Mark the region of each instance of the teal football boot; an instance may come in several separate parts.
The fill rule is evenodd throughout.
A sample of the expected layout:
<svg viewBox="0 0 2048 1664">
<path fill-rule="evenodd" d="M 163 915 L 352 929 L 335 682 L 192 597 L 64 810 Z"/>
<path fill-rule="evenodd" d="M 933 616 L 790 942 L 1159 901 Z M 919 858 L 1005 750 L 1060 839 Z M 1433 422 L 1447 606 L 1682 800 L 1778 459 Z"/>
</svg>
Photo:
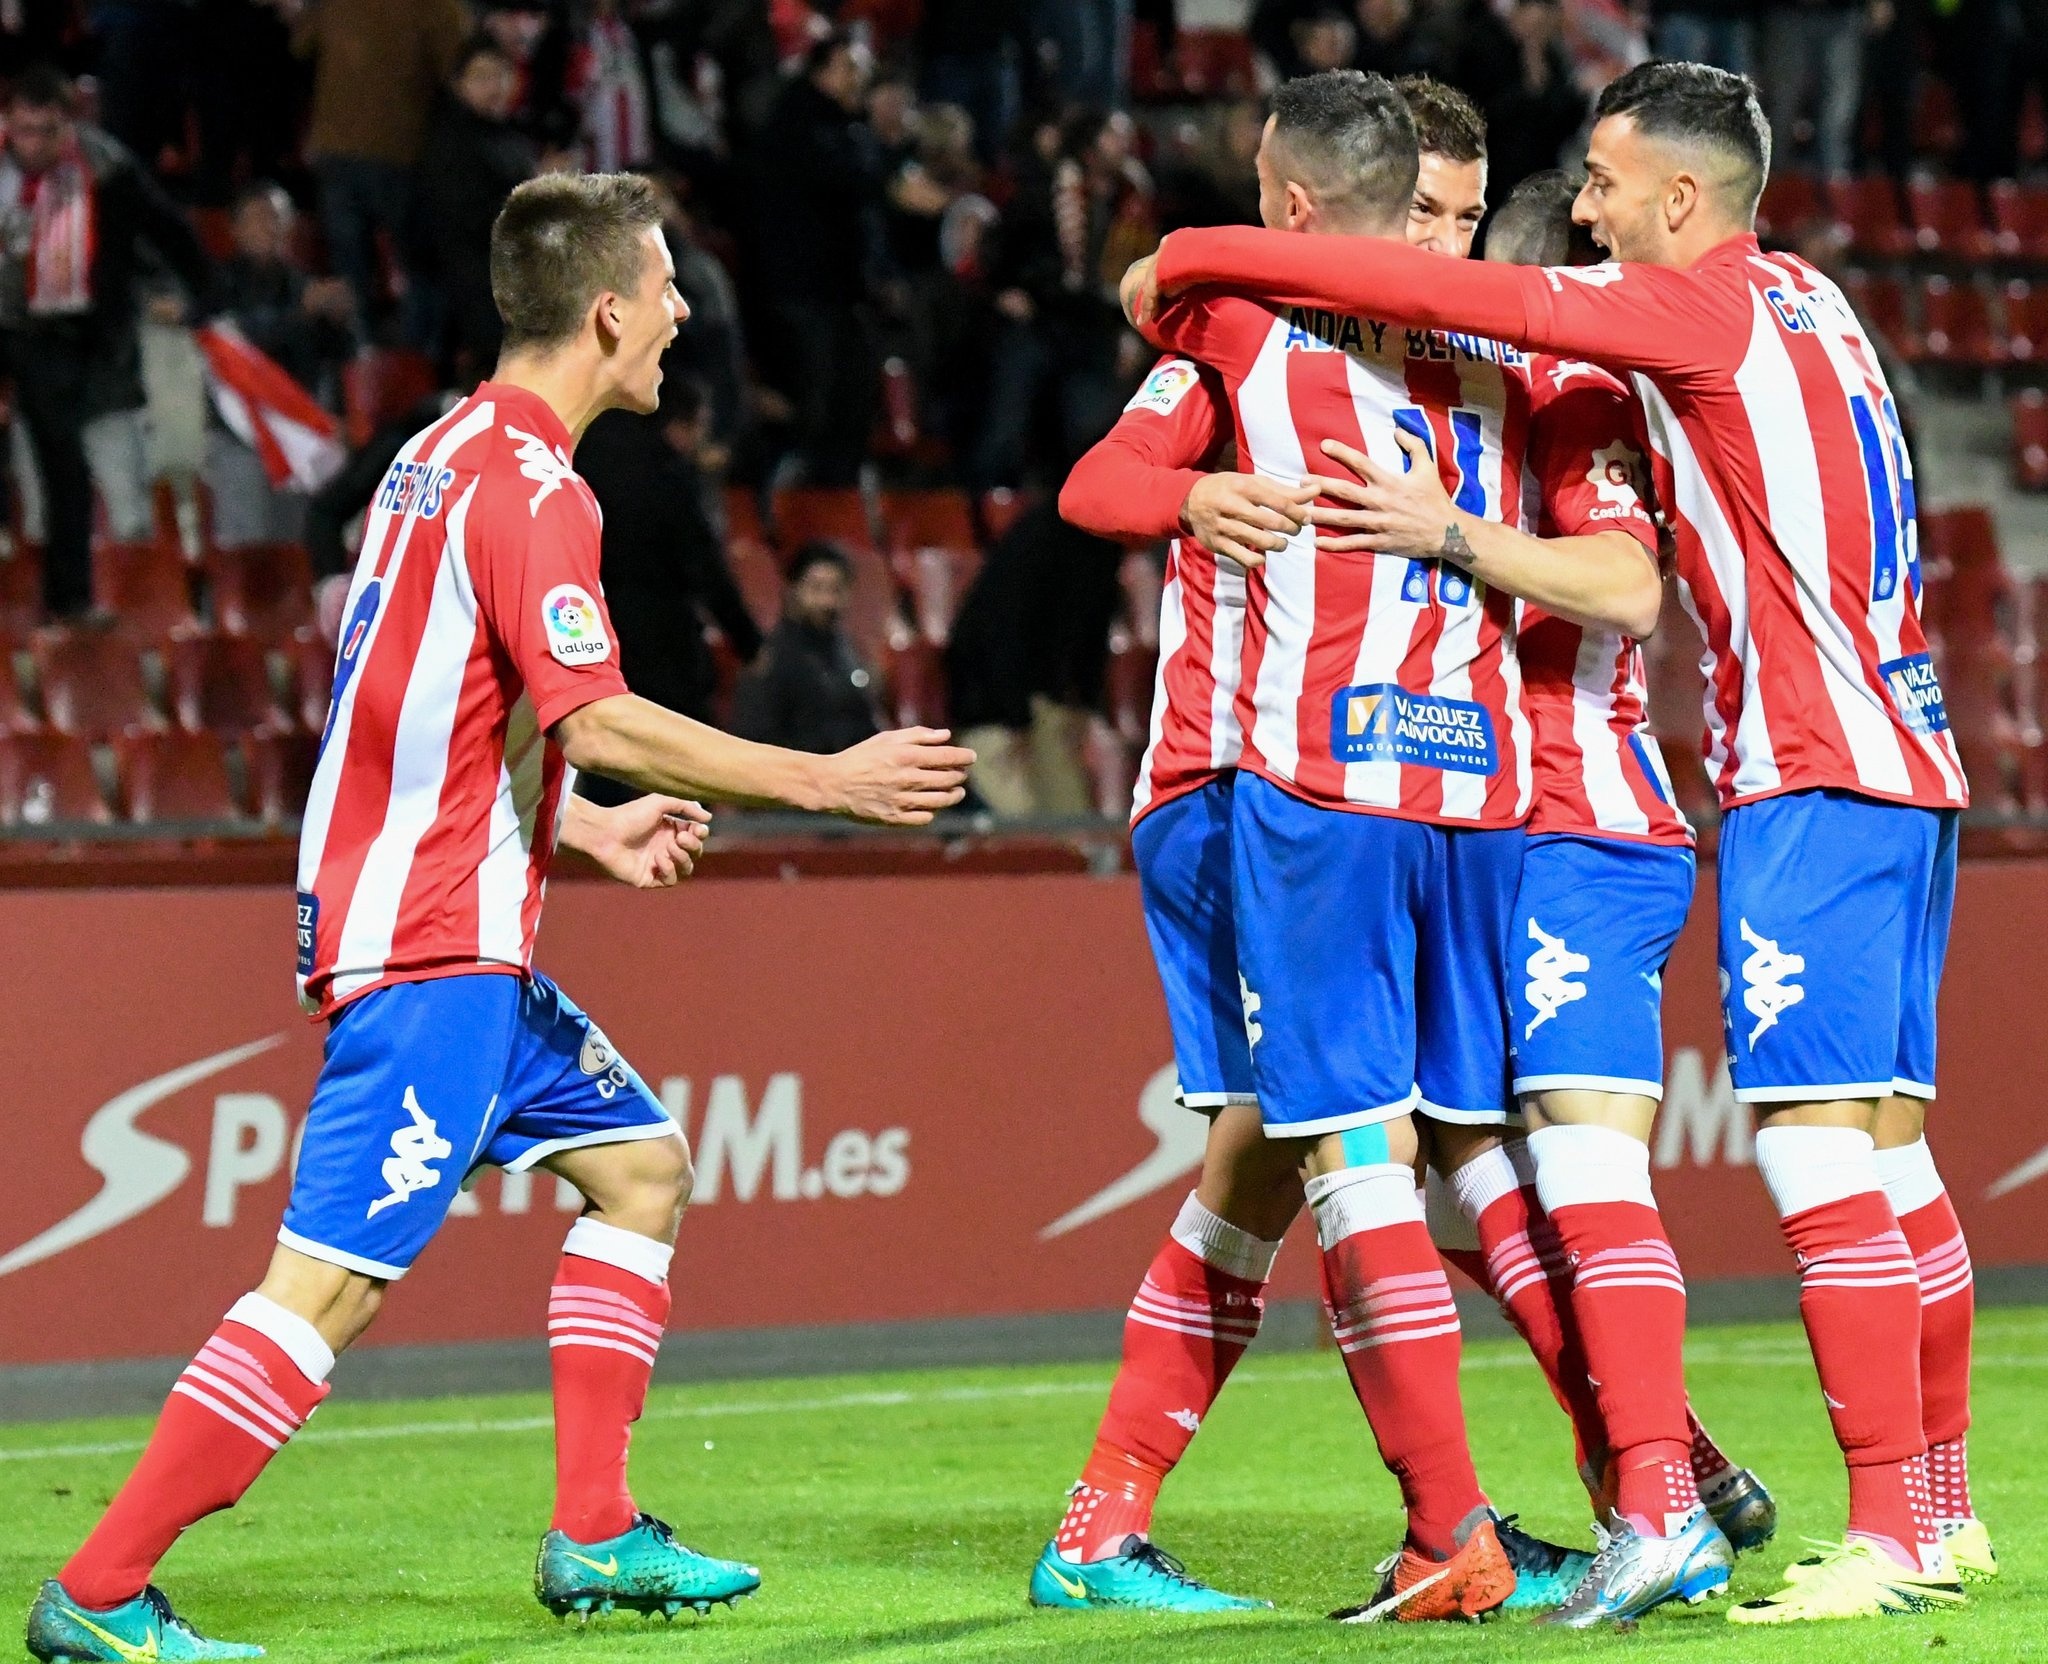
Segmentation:
<svg viewBox="0 0 2048 1664">
<path fill-rule="evenodd" d="M 1563 1604 L 1593 1564 L 1593 1555 L 1549 1542 L 1517 1527 L 1518 1516 L 1493 1513 L 1496 1535 L 1517 1576 L 1515 1590 L 1501 1606 L 1503 1611 L 1547 1611 Z"/>
<path fill-rule="evenodd" d="M 643 1511 L 628 1531 L 599 1543 L 577 1543 L 558 1530 L 547 1531 L 541 1542 L 535 1572 L 535 1592 L 541 1603 L 560 1618 L 575 1612 L 579 1620 L 620 1609 L 672 1619 L 686 1607 L 704 1615 L 714 1603 L 729 1605 L 759 1589 L 761 1573 L 753 1566 L 703 1555 L 679 1543 L 669 1525 Z"/>
<path fill-rule="evenodd" d="M 1032 1606 L 1054 1609 L 1115 1609 L 1207 1613 L 1269 1609 L 1272 1602 L 1230 1595 L 1188 1576 L 1183 1565 L 1148 1540 L 1134 1534 L 1125 1538 L 1117 1557 L 1082 1564 L 1064 1560 L 1049 1541 L 1034 1567 L 1029 1584 L 1029 1599 Z"/>
<path fill-rule="evenodd" d="M 140 1661 L 160 1661 L 164 1664 L 190 1664 L 195 1661 L 261 1658 L 265 1651 L 260 1646 L 210 1640 L 174 1613 L 165 1595 L 153 1585 L 135 1598 L 104 1611 L 80 1606 L 55 1579 L 44 1582 L 29 1611 L 26 1634 L 27 1651 L 48 1664 L 101 1664 L 105 1661 L 136 1664 Z"/>
</svg>

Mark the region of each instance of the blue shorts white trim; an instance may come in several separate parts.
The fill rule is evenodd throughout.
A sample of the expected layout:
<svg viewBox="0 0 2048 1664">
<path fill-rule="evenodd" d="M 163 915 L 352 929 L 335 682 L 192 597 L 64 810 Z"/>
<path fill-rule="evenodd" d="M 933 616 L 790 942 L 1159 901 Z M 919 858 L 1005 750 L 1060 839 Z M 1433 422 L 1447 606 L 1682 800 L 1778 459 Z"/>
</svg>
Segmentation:
<svg viewBox="0 0 2048 1664">
<path fill-rule="evenodd" d="M 1529 838 L 1516 905 L 1511 965 L 1510 1056 L 1516 1094 L 1577 1088 L 1661 1099 L 1664 1063 L 1661 1024 L 1662 973 L 1688 914 L 1695 886 L 1695 860 L 1691 848 L 1569 834 L 1545 834 Z"/>
<path fill-rule="evenodd" d="M 1883 803 L 1832 789 L 1788 794 L 1736 807 L 1723 816 L 1719 857 L 1720 945 L 1724 1022 L 1735 1098 L 1750 1104 L 1905 1096 L 1933 1098 L 1936 1075 L 1936 1004 L 1953 909 L 1959 812 Z"/>
<path fill-rule="evenodd" d="M 1167 1005 L 1182 1105 L 1202 1112 L 1257 1103 L 1239 973 L 1231 885 L 1231 825 L 1234 774 L 1227 774 L 1147 812 L 1132 829 L 1131 839 L 1146 924 Z"/>
<path fill-rule="evenodd" d="M 1233 864 L 1238 946 L 1255 1083 L 1268 1137 L 1312 1137 L 1383 1123 L 1415 1110 L 1448 1121 L 1496 1125 L 1511 1119 L 1506 1040 L 1505 954 L 1526 837 L 1521 830 L 1462 829 L 1314 806 L 1257 776 L 1241 773 L 1234 791 Z"/>
<path fill-rule="evenodd" d="M 396 984 L 368 993 L 343 1008 L 332 1020 L 279 1241 L 304 1254 L 383 1280 L 401 1277 L 438 1229 L 468 1173 L 485 1165 L 519 1172 L 562 1150 L 678 1134 L 662 1104 L 585 1015 L 546 977 L 480 974 Z"/>
</svg>

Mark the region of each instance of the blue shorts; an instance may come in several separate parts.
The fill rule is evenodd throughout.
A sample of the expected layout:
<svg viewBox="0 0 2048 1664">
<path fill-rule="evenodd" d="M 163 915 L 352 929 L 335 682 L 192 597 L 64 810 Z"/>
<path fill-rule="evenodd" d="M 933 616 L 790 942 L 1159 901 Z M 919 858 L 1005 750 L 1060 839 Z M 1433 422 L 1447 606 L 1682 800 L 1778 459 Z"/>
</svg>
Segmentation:
<svg viewBox="0 0 2048 1664">
<path fill-rule="evenodd" d="M 1732 809 L 1723 817 L 1719 855 L 1720 947 L 1726 1039 L 1737 1101 L 1767 1103 L 1935 1095 L 1936 1005 L 1954 899 L 1959 813 L 1883 803 L 1831 789 L 1781 795 Z"/>
<path fill-rule="evenodd" d="M 1690 848 L 1566 834 L 1529 838 L 1515 912 L 1510 1040 L 1513 1087 L 1517 1094 L 1576 1088 L 1661 1098 L 1664 1063 L 1661 1027 L 1662 972 L 1689 912 L 1695 884 L 1695 858 Z"/>
<path fill-rule="evenodd" d="M 547 977 L 476 974 L 397 984 L 367 993 L 332 1019 L 279 1242 L 303 1253 L 373 1277 L 402 1276 L 435 1233 L 470 1170 L 487 1164 L 518 1172 L 563 1149 L 676 1134 L 663 1106 L 585 1015 Z"/>
<path fill-rule="evenodd" d="M 1182 1104 L 1204 1112 L 1257 1101 L 1241 991 L 1231 893 L 1231 825 L 1234 775 L 1226 775 L 1150 811 L 1135 824 L 1131 836 L 1146 926 L 1167 1003 Z"/>
<path fill-rule="evenodd" d="M 1315 807 L 1248 773 L 1235 786 L 1233 863 L 1238 942 L 1257 1095 L 1269 1137 L 1312 1137 L 1373 1125 L 1416 1110 L 1441 1120 L 1486 1124 L 1509 1120 L 1505 978 L 1509 934 L 1526 837 L 1521 830 L 1457 830 L 1388 816 Z"/>
</svg>

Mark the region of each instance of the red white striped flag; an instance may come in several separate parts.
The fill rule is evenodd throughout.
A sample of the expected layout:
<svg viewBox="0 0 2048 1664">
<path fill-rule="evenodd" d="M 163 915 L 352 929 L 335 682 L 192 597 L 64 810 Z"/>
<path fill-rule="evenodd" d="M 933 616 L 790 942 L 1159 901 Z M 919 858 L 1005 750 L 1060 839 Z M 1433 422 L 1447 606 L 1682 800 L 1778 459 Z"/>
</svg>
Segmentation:
<svg viewBox="0 0 2048 1664">
<path fill-rule="evenodd" d="M 228 428 L 256 451 L 274 488 L 290 486 L 311 493 L 331 479 L 347 459 L 339 421 L 279 364 L 249 342 L 231 322 L 217 322 L 195 330 L 215 405 Z"/>
</svg>

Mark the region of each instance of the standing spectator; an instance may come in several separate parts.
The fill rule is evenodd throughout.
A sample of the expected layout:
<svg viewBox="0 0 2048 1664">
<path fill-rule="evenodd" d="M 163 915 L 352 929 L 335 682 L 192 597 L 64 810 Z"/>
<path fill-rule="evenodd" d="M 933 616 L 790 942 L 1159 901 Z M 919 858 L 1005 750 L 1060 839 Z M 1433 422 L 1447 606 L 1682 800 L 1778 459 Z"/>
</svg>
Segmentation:
<svg viewBox="0 0 2048 1664">
<path fill-rule="evenodd" d="M 650 94 L 639 41 L 625 17 L 622 0 L 596 0 L 579 37 L 571 47 L 568 60 L 567 95 L 580 109 L 581 164 L 586 171 L 613 172 L 644 164 L 654 154 Z"/>
<path fill-rule="evenodd" d="M 322 220 L 332 263 L 354 292 L 358 317 L 368 323 L 378 315 L 383 286 L 376 238 L 384 235 L 401 282 L 411 274 L 410 175 L 420 156 L 431 111 L 460 51 L 466 28 L 461 0 L 276 0 L 287 15 L 295 16 L 294 49 L 314 62 L 313 108 L 305 148 L 319 183 Z M 413 284 L 407 287 L 406 333 L 414 345 L 429 345 L 431 308 Z"/>
<path fill-rule="evenodd" d="M 740 678 L 735 694 L 732 729 L 742 737 L 806 752 L 830 754 L 878 733 L 873 674 L 860 660 L 843 629 L 843 619 L 852 594 L 852 572 L 846 557 L 831 543 L 811 542 L 798 549 L 788 572 L 783 615 L 769 635 L 753 668 Z"/>
<path fill-rule="evenodd" d="M 1060 95 L 1065 101 L 1109 108 L 1121 107 L 1127 100 L 1127 82 L 1133 9 L 1132 0 L 1036 0 L 1035 30 L 1042 54 L 1050 47 Z"/>
<path fill-rule="evenodd" d="M 762 327 L 754 335 L 766 378 L 795 407 L 795 463 L 808 484 L 843 487 L 857 480 L 876 409 L 879 362 L 870 300 L 881 277 L 883 182 L 873 137 L 861 114 L 868 75 L 867 54 L 848 35 L 834 34 L 821 39 L 806 56 L 803 72 L 788 83 L 769 123 L 756 138 L 749 155 L 754 219 L 746 252 L 751 284 L 758 292 Z"/>
<path fill-rule="evenodd" d="M 917 38 L 917 56 L 923 67 L 922 93 L 929 102 L 957 104 L 972 116 L 980 156 L 985 165 L 994 165 L 1018 117 L 1022 69 L 1020 62 L 1029 48 L 1027 0 L 925 0 Z"/>
<path fill-rule="evenodd" d="M 482 31 L 494 39 L 515 65 L 517 76 L 512 115 L 546 156 L 560 155 L 562 166 L 576 166 L 581 114 L 569 91 L 572 44 L 560 0 L 478 0 Z"/>
<path fill-rule="evenodd" d="M 1801 155 L 1796 139 L 1797 123 L 1811 96 L 1814 132 L 1812 159 L 1822 174 L 1833 179 L 1853 172 L 1856 121 L 1861 109 L 1866 38 L 1889 29 L 1894 9 L 1893 0 L 1780 0 L 1764 16 L 1764 90 L 1773 133 L 1773 165 L 1794 166 Z"/>
<path fill-rule="evenodd" d="M 1738 74 L 1751 74 L 1755 68 L 1757 19 L 1761 9 L 1760 0 L 1650 0 L 1651 40 L 1656 56 L 1670 60 L 1703 62 Z"/>
<path fill-rule="evenodd" d="M 657 176 L 653 180 L 663 209 L 665 238 L 676 266 L 676 285 L 689 309 L 688 327 L 680 331 L 664 356 L 665 388 L 691 381 L 700 389 L 703 402 L 702 433 L 695 454 L 706 478 L 707 496 L 718 483 L 745 434 L 750 416 L 746 351 L 737 293 L 727 268 L 705 248 L 693 218 L 670 182 Z"/>
<path fill-rule="evenodd" d="M 533 141 L 510 120 L 518 86 L 516 66 L 490 35 L 477 35 L 460 49 L 446 96 L 435 113 L 424 144 L 417 180 L 422 249 L 446 300 L 454 353 L 467 373 L 481 378 L 495 366 L 503 326 L 491 290 L 488 254 L 492 224 L 511 189 L 536 173 L 540 162 Z"/>
<path fill-rule="evenodd" d="M 215 271 L 203 310 L 228 321 L 249 341 L 316 396 L 325 391 L 354 345 L 352 293 L 341 279 L 310 279 L 289 257 L 293 207 L 282 189 L 267 181 L 245 189 L 235 206 L 233 221 L 234 254 Z M 208 425 L 204 474 L 213 498 L 213 536 L 221 548 L 302 540 L 306 499 L 300 492 L 274 487 L 255 451 L 214 416 Z"/>
<path fill-rule="evenodd" d="M 1588 98 L 1577 82 L 1563 39 L 1563 7 L 1555 0 L 1518 0 L 1504 21 L 1515 48 L 1508 74 L 1485 105 L 1489 146 L 1489 194 L 1502 201 L 1523 178 L 1557 166 L 1564 146 L 1578 133 L 1587 115 Z"/>
<path fill-rule="evenodd" d="M 34 448 L 46 514 L 44 604 L 53 618 L 75 618 L 89 611 L 93 476 L 98 473 L 113 535 L 129 542 L 148 536 L 151 514 L 142 449 L 137 270 L 145 244 L 198 295 L 208 282 L 207 261 L 183 215 L 128 152 L 107 134 L 75 119 L 73 86 L 55 70 L 35 67 L 17 79 L 7 106 L 5 144 L 0 149 L 0 352 L 15 384 L 15 406 Z"/>
<path fill-rule="evenodd" d="M 98 113 L 101 126 L 146 166 L 155 167 L 162 150 L 183 140 L 187 78 L 193 34 L 193 8 L 188 0 L 93 0 L 86 8 L 87 27 L 99 46 L 94 67 L 99 96 Z"/>
</svg>

